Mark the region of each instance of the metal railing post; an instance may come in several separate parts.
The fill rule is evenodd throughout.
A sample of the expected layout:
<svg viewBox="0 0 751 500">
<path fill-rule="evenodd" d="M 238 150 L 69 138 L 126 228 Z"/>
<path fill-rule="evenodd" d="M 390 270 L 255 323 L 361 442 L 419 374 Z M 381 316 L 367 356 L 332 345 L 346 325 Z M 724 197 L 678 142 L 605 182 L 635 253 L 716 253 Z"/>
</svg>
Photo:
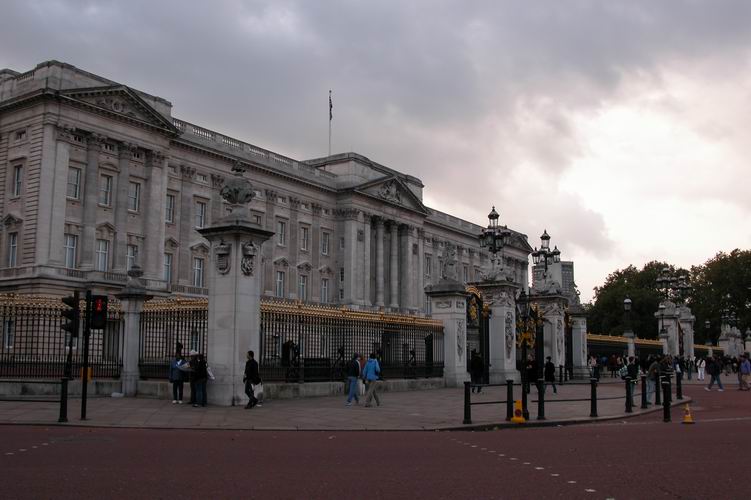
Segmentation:
<svg viewBox="0 0 751 500">
<path fill-rule="evenodd" d="M 625 413 L 633 413 L 632 404 L 632 391 L 631 382 L 632 380 L 630 376 L 626 376 L 625 380 L 626 396 Z"/>
<path fill-rule="evenodd" d="M 523 418 L 527 421 L 529 420 L 528 401 L 528 396 L 526 388 L 526 385 L 523 381 L 522 386 L 522 408 Z"/>
<path fill-rule="evenodd" d="M 563 365 L 560 365 L 559 368 L 559 384 L 562 385 L 563 385 L 564 381 L 564 369 Z"/>
<path fill-rule="evenodd" d="M 642 375 L 641 378 L 641 391 L 642 389 L 641 398 L 641 409 L 645 409 L 648 408 L 647 387 L 647 379 L 646 375 Z"/>
<path fill-rule="evenodd" d="M 470 382 L 464 382 L 464 417 L 463 424 L 472 424 L 471 416 L 470 393 Z"/>
<path fill-rule="evenodd" d="M 590 378 L 591 390 L 591 408 L 590 417 L 594 418 L 598 416 L 597 411 L 597 378 Z"/>
<path fill-rule="evenodd" d="M 68 386 L 68 379 L 64 377 L 61 380 L 60 406 L 58 423 L 68 422 L 67 415 Z"/>
<path fill-rule="evenodd" d="M 538 397 L 538 401 L 537 420 L 545 420 L 544 397 L 544 391 L 545 383 L 542 379 L 538 379 L 537 383 Z"/>
<path fill-rule="evenodd" d="M 682 390 L 682 373 L 677 373 L 676 376 L 676 399 L 681 400 L 683 399 Z"/>
<path fill-rule="evenodd" d="M 514 380 L 510 379 L 506 381 L 507 388 L 506 407 L 506 421 L 510 421 L 513 416 L 513 381 Z"/>
<path fill-rule="evenodd" d="M 662 382 L 665 395 L 663 399 L 663 421 L 667 423 L 671 421 L 671 416 L 670 412 L 671 408 L 669 394 L 670 389 L 669 386 L 669 381 L 666 377 Z"/>
<path fill-rule="evenodd" d="M 661 378 L 658 373 L 657 379 L 655 382 L 655 405 L 658 406 L 662 404 L 661 401 Z"/>
</svg>

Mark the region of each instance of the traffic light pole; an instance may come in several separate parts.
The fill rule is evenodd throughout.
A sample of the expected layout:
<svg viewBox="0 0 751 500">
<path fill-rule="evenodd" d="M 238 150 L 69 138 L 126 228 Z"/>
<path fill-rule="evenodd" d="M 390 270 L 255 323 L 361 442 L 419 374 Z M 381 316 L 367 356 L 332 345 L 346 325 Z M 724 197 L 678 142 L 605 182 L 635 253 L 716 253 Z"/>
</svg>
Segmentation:
<svg viewBox="0 0 751 500">
<path fill-rule="evenodd" d="M 91 323 L 91 290 L 86 290 L 86 302 L 84 318 L 84 343 L 83 364 L 81 380 L 82 393 L 81 410 L 81 420 L 86 420 L 87 400 L 88 364 L 89 346 L 89 342 Z"/>
</svg>

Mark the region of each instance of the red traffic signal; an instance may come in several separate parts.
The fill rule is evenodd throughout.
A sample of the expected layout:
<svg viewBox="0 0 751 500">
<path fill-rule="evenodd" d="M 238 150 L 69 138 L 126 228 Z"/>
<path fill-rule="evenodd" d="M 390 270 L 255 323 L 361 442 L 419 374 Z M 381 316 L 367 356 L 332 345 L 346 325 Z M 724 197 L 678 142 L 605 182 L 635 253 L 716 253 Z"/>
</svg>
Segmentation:
<svg viewBox="0 0 751 500">
<path fill-rule="evenodd" d="M 91 297 L 91 329 L 102 329 L 106 328 L 107 320 L 108 297 L 103 295 L 95 295 Z"/>
</svg>

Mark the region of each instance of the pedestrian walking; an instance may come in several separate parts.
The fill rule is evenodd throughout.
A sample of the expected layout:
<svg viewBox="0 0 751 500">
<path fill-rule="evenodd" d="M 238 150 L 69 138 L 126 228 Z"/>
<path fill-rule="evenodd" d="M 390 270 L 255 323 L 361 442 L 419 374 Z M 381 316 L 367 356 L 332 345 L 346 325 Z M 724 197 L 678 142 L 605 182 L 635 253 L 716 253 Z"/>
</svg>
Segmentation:
<svg viewBox="0 0 751 500">
<path fill-rule="evenodd" d="M 647 376 L 647 395 L 648 405 L 651 398 L 651 394 L 655 392 L 655 387 L 658 382 L 659 384 L 660 365 L 658 357 L 653 357 L 648 369 Z"/>
<path fill-rule="evenodd" d="M 707 371 L 711 377 L 709 385 L 704 389 L 710 392 L 715 382 L 717 382 L 718 386 L 718 391 L 723 392 L 724 388 L 721 381 L 722 366 L 719 360 L 713 357 L 709 357 L 707 363 Z"/>
<path fill-rule="evenodd" d="M 365 398 L 365 407 L 372 407 L 372 400 L 374 399 L 377 405 L 380 406 L 380 400 L 376 391 L 379 377 L 381 370 L 375 353 L 371 353 L 363 371 L 362 377 L 367 385 L 367 390 Z"/>
<path fill-rule="evenodd" d="M 556 395 L 557 393 L 557 388 L 555 382 L 555 366 L 551 360 L 551 356 L 547 356 L 546 361 L 544 365 L 544 377 L 543 392 L 545 394 L 548 383 L 552 383 L 553 390 Z"/>
<path fill-rule="evenodd" d="M 482 384 L 483 380 L 484 366 L 483 361 L 479 354 L 475 349 L 472 352 L 470 363 L 470 372 L 471 382 L 473 386 L 471 391 L 474 393 L 476 388 L 478 394 L 481 392 L 482 388 L 479 384 Z M 476 384 L 479 387 L 475 387 Z"/>
<path fill-rule="evenodd" d="M 189 361 L 180 367 L 188 374 L 188 378 L 190 389 L 190 397 L 189 404 L 194 405 L 196 404 L 196 392 L 197 392 L 195 384 L 196 379 L 195 374 L 195 367 L 197 362 L 196 359 L 199 353 L 195 350 L 190 350 L 189 355 Z"/>
<path fill-rule="evenodd" d="M 348 396 L 346 405 L 351 407 L 353 398 L 359 406 L 358 383 L 361 371 L 361 367 L 359 359 L 361 357 L 356 353 L 354 353 L 346 371 L 347 377 Z"/>
<path fill-rule="evenodd" d="M 747 391 L 750 389 L 749 384 L 749 379 L 751 376 L 751 361 L 749 358 L 749 353 L 745 353 L 742 357 L 739 366 L 740 379 L 739 390 Z"/>
<path fill-rule="evenodd" d="M 537 365 L 536 361 L 532 355 L 528 355 L 525 367 L 526 378 L 525 381 L 525 386 L 524 390 L 528 393 L 530 393 L 531 384 L 537 381 Z"/>
<path fill-rule="evenodd" d="M 207 406 L 207 384 L 209 377 L 209 371 L 207 362 L 203 354 L 199 353 L 195 358 L 195 366 L 192 367 L 193 370 L 194 382 L 196 393 L 193 407 L 198 407 L 199 405 L 203 407 Z"/>
<path fill-rule="evenodd" d="M 706 360 L 702 357 L 697 360 L 697 379 L 700 381 L 704 381 L 705 379 Z"/>
<path fill-rule="evenodd" d="M 183 404 L 184 372 L 180 367 L 186 362 L 179 350 L 171 361 L 169 371 L 169 380 L 172 384 L 173 404 Z"/>
<path fill-rule="evenodd" d="M 631 387 L 630 391 L 632 403 L 632 406 L 635 406 L 634 401 L 634 395 L 636 391 L 637 383 L 639 379 L 639 366 L 633 356 L 629 356 L 627 362 L 628 360 L 627 369 L 627 375 L 631 380 Z"/>
<path fill-rule="evenodd" d="M 246 404 L 245 409 L 251 409 L 256 406 L 259 402 L 254 393 L 254 385 L 257 385 L 261 383 L 261 379 L 259 373 L 259 366 L 257 362 L 254 358 L 254 351 L 249 350 L 246 356 L 247 360 L 245 366 L 243 381 L 245 385 L 245 392 L 249 399 L 248 403 Z"/>
</svg>

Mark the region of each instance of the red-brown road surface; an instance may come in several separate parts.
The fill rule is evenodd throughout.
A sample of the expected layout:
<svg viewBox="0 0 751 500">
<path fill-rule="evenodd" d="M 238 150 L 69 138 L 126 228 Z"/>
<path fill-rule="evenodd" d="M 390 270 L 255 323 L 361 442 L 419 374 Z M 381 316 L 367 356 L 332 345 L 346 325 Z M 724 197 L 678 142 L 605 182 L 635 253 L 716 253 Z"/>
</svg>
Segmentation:
<svg viewBox="0 0 751 500">
<path fill-rule="evenodd" d="M 700 387 L 690 387 L 685 390 L 693 398 L 694 426 L 680 424 L 681 414 L 674 409 L 672 423 L 664 424 L 658 412 L 629 420 L 565 427 L 516 429 L 488 432 L 295 432 L 164 430 L 58 427 L 0 426 L 0 498 L 162 498 L 177 499 L 200 498 L 334 498 L 338 499 L 387 498 L 614 498 L 618 499 L 693 498 L 748 498 L 751 450 L 751 393 L 734 390 L 708 393 Z"/>
</svg>

